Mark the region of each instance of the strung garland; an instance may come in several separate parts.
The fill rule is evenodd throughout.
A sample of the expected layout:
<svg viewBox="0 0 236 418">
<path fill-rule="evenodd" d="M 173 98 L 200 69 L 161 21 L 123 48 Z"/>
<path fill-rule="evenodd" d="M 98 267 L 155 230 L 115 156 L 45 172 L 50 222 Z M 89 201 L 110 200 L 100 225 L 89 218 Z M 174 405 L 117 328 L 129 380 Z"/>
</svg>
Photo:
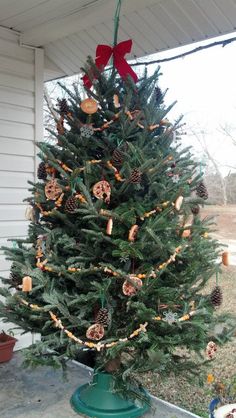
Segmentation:
<svg viewBox="0 0 236 418">
<path fill-rule="evenodd" d="M 101 342 L 95 343 L 88 341 L 84 341 L 78 338 L 71 332 L 66 329 L 63 325 L 60 319 L 58 319 L 50 310 L 49 312 L 51 318 L 55 323 L 56 327 L 60 328 L 68 337 L 77 343 L 81 345 L 84 345 L 90 348 L 94 348 L 98 351 L 102 350 L 100 349 L 110 348 L 120 343 L 126 342 L 131 339 L 135 338 L 137 336 L 142 332 L 146 332 L 146 328 L 148 324 L 148 322 L 143 323 L 145 324 L 140 324 L 139 328 L 135 330 L 127 337 L 108 343 L 103 343 Z"/>
<path fill-rule="evenodd" d="M 101 132 L 109 128 L 111 124 L 112 124 L 119 119 L 121 112 L 117 112 L 110 121 L 106 121 L 101 127 L 97 128 L 93 128 L 93 131 L 96 132 Z M 169 121 L 166 119 L 162 119 L 159 124 L 151 125 L 147 126 L 148 131 L 152 131 L 156 129 L 161 126 L 164 126 L 168 127 L 171 125 Z M 127 110 L 125 113 L 129 120 L 132 121 L 139 116 L 141 112 L 139 110 L 129 111 Z M 137 121 L 137 126 L 142 129 L 146 128 L 145 127 L 143 124 L 142 125 L 138 119 Z"/>
<path fill-rule="evenodd" d="M 49 211 L 44 211 L 44 210 L 40 204 L 36 202 L 35 205 L 39 208 L 40 212 L 43 216 L 49 216 L 60 207 L 62 206 L 63 196 L 64 198 L 64 194 L 63 192 L 55 202 L 55 205 L 53 209 Z M 74 197 L 79 199 L 81 203 L 87 203 L 87 201 L 83 195 L 79 193 L 77 193 Z"/>
<path fill-rule="evenodd" d="M 157 273 L 159 272 L 166 267 L 171 263 L 175 261 L 176 257 L 181 251 L 182 250 L 188 246 L 186 244 L 183 248 L 183 246 L 178 246 L 175 250 L 173 254 L 164 262 L 157 267 L 156 266 L 156 271 L 153 270 L 150 274 L 139 274 L 135 275 L 137 278 L 142 279 L 149 277 L 155 278 L 157 277 Z M 112 275 L 116 277 L 121 275 L 119 273 L 110 269 L 106 267 L 104 268 L 104 272 L 110 273 Z M 133 274 L 131 274 L 127 276 L 132 280 L 132 279 L 134 275 Z"/>
<path fill-rule="evenodd" d="M 36 202 L 35 204 L 38 208 L 43 216 L 49 216 L 53 214 L 53 210 L 56 210 L 62 206 L 64 195 L 62 192 L 55 202 L 54 208 L 49 211 L 45 211 L 42 207 L 40 203 Z M 145 212 L 142 216 L 138 217 L 142 220 L 149 217 L 154 214 L 159 213 L 171 203 L 167 201 L 159 205 L 155 208 L 149 212 Z M 113 170 L 114 176 L 116 180 L 123 183 L 126 179 L 122 178 L 118 170 L 112 163 L 109 159 L 106 163 L 107 167 Z M 179 211 L 182 204 L 183 198 L 182 196 L 179 196 L 175 202 L 171 204 L 175 209 Z M 73 173 L 73 170 L 59 160 L 57 160 L 58 164 L 67 172 Z M 81 203 L 87 203 L 85 198 L 82 194 L 78 193 L 74 197 L 79 199 Z M 103 161 L 94 159 L 87 161 L 87 164 L 99 164 Z M 85 166 L 78 168 L 78 172 L 82 172 L 85 170 Z M 106 211 L 102 209 L 99 213 L 106 216 Z M 65 190 L 69 190 L 69 186 L 66 186 Z M 37 197 L 36 193 L 34 197 Z M 169 157 L 169 159 L 173 157 Z"/>
<path fill-rule="evenodd" d="M 112 163 L 110 162 L 112 161 L 107 161 L 107 166 L 113 170 L 114 172 L 115 179 L 120 182 L 124 182 L 126 180 L 124 179 L 120 176 L 119 172 L 116 167 L 114 167 Z"/>
<path fill-rule="evenodd" d="M 67 172 L 71 172 L 72 174 L 73 170 L 71 169 L 64 163 L 59 160 L 56 160 L 63 170 Z"/>
<path fill-rule="evenodd" d="M 94 160 L 90 160 L 85 163 L 87 164 L 98 164 L 102 162 L 102 160 L 98 160 L 92 159 Z M 83 172 L 85 170 L 85 166 L 81 167 L 77 169 L 79 173 L 80 172 Z"/>
<path fill-rule="evenodd" d="M 142 216 L 139 216 L 139 219 L 142 220 L 156 214 L 156 213 L 160 213 L 166 208 L 169 206 L 173 206 L 177 211 L 179 211 L 183 201 L 183 199 L 181 199 L 181 204 L 179 199 L 183 197 L 181 196 L 179 196 L 176 200 L 175 202 L 166 201 L 160 204 L 152 210 L 144 213 Z M 100 211 L 100 215 L 105 216 L 110 218 L 111 217 L 112 219 L 112 213 L 113 212 L 102 209 Z"/>
<path fill-rule="evenodd" d="M 146 329 L 148 325 L 148 322 L 143 323 L 145 324 L 140 324 L 138 328 L 131 333 L 128 337 L 118 339 L 109 343 L 103 343 L 101 342 L 95 343 L 88 341 L 81 340 L 81 339 L 77 337 L 70 331 L 65 328 L 60 319 L 58 319 L 56 315 L 51 311 L 48 311 L 49 314 L 56 327 L 60 328 L 67 336 L 67 337 L 71 339 L 78 344 L 83 345 L 87 347 L 97 349 L 95 350 L 100 351 L 102 349 L 110 348 L 120 343 L 123 343 L 128 341 L 136 337 L 142 332 L 146 332 L 147 330 Z M 41 307 L 35 304 L 32 304 L 28 302 L 24 299 L 20 297 L 18 297 L 21 303 L 33 310 L 40 311 L 44 311 L 44 308 Z"/>
<path fill-rule="evenodd" d="M 128 341 L 138 336 L 142 332 L 147 332 L 148 321 L 143 324 L 140 324 L 138 328 L 131 333 L 128 337 L 118 339 L 109 343 L 101 343 L 103 342 L 94 343 L 90 341 L 85 341 L 75 336 L 71 331 L 67 330 L 60 319 L 58 319 L 56 315 L 51 311 L 48 311 L 49 314 L 56 327 L 60 328 L 67 336 L 69 338 L 78 344 L 83 345 L 89 348 L 93 348 L 99 351 L 102 349 L 107 349 Z M 189 320 L 190 318 L 198 313 L 198 311 L 190 311 L 190 312 L 175 320 L 175 314 L 171 314 L 174 315 L 174 320 L 169 322 L 171 324 L 175 322 L 181 322 Z M 24 299 L 20 297 L 18 297 L 21 303 L 33 310 L 39 311 L 43 311 L 45 309 L 35 304 L 31 304 Z M 153 320 L 158 321 L 168 322 L 167 314 L 165 319 L 158 316 L 153 318 Z"/>
<path fill-rule="evenodd" d="M 158 266 L 156 268 L 154 272 L 154 270 L 148 274 L 144 274 L 138 273 L 140 274 L 135 275 L 136 278 L 143 279 L 149 277 L 155 278 L 157 277 L 157 273 L 159 272 L 166 267 L 171 263 L 175 261 L 176 257 L 181 251 L 187 247 L 187 245 L 183 246 L 177 246 L 173 254 L 164 262 Z M 54 272 L 53 271 L 53 269 L 49 266 L 47 266 L 48 260 L 46 259 L 42 261 L 41 260 L 41 259 L 44 255 L 42 249 L 42 238 L 39 238 L 37 241 L 36 260 L 37 258 L 36 267 L 37 267 L 44 271 Z M 96 266 L 92 269 L 95 271 L 103 271 L 110 274 L 115 277 L 122 277 L 122 275 L 118 272 L 107 267 L 102 267 L 104 266 L 98 267 Z M 74 267 L 69 267 L 68 266 L 67 271 L 71 273 L 79 272 L 83 271 L 83 269 Z M 129 274 L 127 278 L 132 280 L 134 276 L 133 274 Z"/>
<path fill-rule="evenodd" d="M 193 310 L 186 314 L 185 314 L 179 318 L 177 318 L 177 314 L 170 312 L 166 312 L 164 313 L 164 317 L 158 316 L 154 317 L 153 320 L 157 321 L 161 321 L 168 322 L 171 324 L 174 323 L 181 322 L 189 320 L 192 316 L 196 315 L 198 312 L 197 310 Z"/>
</svg>

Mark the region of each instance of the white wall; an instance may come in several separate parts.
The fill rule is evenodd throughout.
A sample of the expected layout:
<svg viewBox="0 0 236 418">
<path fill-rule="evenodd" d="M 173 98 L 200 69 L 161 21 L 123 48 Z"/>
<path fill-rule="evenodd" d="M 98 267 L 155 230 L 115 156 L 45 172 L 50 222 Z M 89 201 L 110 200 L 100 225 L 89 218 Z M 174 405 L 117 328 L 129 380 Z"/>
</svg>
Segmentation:
<svg viewBox="0 0 236 418">
<path fill-rule="evenodd" d="M 25 219 L 25 211 L 26 205 L 22 200 L 29 194 L 27 180 L 34 180 L 36 171 L 36 152 L 35 141 L 42 140 L 43 128 L 42 112 L 43 108 L 43 50 L 26 48 L 19 45 L 18 35 L 4 28 L 0 28 L 0 245 L 12 245 L 7 242 L 8 238 L 24 237 L 27 233 L 28 223 Z M 4 255 L 0 251 L 0 276 L 8 277 L 10 263 L 4 259 Z M 19 337 L 18 348 L 27 345 L 31 340 L 31 336 Z M 9 329 L 9 324 L 0 323 L 0 331 Z"/>
</svg>

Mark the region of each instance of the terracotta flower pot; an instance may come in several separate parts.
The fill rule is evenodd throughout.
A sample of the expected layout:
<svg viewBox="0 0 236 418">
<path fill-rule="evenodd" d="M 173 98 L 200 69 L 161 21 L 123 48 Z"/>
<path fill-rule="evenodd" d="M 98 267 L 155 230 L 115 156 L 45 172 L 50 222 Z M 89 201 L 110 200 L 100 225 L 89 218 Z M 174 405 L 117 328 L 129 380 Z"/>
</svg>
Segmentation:
<svg viewBox="0 0 236 418">
<path fill-rule="evenodd" d="M 0 334 L 0 363 L 9 361 L 12 358 L 13 354 L 13 349 L 17 340 L 17 339 L 3 332 L 1 333 Z"/>
</svg>

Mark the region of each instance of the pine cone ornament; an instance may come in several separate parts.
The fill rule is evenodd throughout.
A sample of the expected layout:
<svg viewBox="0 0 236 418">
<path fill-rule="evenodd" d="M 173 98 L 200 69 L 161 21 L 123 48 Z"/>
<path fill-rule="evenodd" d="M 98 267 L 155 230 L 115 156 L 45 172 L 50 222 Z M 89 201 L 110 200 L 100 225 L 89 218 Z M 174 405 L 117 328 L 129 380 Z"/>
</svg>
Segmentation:
<svg viewBox="0 0 236 418">
<path fill-rule="evenodd" d="M 206 187 L 204 183 L 202 181 L 197 185 L 196 190 L 196 194 L 203 199 L 206 200 L 208 199 L 208 192 Z"/>
<path fill-rule="evenodd" d="M 78 207 L 78 203 L 77 199 L 73 196 L 72 196 L 68 198 L 65 204 L 65 211 L 70 213 L 74 213 L 74 212 Z"/>
<path fill-rule="evenodd" d="M 114 150 L 112 156 L 112 164 L 116 167 L 120 167 L 122 165 L 124 158 L 124 154 L 121 150 L 117 148 L 117 149 Z"/>
<path fill-rule="evenodd" d="M 62 100 L 58 100 L 59 110 L 60 114 L 64 115 L 65 114 L 69 113 L 69 109 L 67 101 L 64 97 Z"/>
<path fill-rule="evenodd" d="M 61 115 L 59 120 L 57 121 L 56 128 L 59 136 L 60 135 L 64 135 L 65 131 L 64 126 L 64 115 Z M 58 145 L 62 146 L 62 144 L 60 140 L 58 141 Z"/>
<path fill-rule="evenodd" d="M 211 302 L 214 307 L 217 307 L 221 305 L 223 300 L 223 296 L 221 288 L 218 286 L 216 286 L 211 293 L 210 298 Z"/>
<path fill-rule="evenodd" d="M 107 309 L 105 308 L 100 308 L 96 316 L 95 321 L 95 322 L 104 326 L 107 326 L 109 322 L 109 313 Z"/>
<path fill-rule="evenodd" d="M 121 361 L 121 356 L 118 355 L 117 357 L 111 359 L 105 364 L 105 368 L 106 372 L 111 373 L 113 373 L 119 370 L 120 369 Z"/>
<path fill-rule="evenodd" d="M 17 287 L 22 283 L 22 279 L 20 275 L 12 270 L 11 270 L 9 279 L 11 286 L 12 287 L 16 288 Z"/>
<path fill-rule="evenodd" d="M 88 139 L 91 138 L 94 132 L 94 131 L 91 125 L 83 125 L 80 129 L 81 136 Z"/>
<path fill-rule="evenodd" d="M 200 211 L 200 209 L 199 205 L 195 205 L 191 207 L 191 212 L 192 210 L 193 215 L 198 215 Z"/>
<path fill-rule="evenodd" d="M 139 169 L 135 168 L 134 168 L 131 173 L 129 181 L 134 184 L 139 184 L 141 182 L 142 174 Z"/>
<path fill-rule="evenodd" d="M 44 162 L 41 162 L 38 167 L 37 173 L 38 179 L 45 180 L 46 180 L 47 176 L 46 165 Z"/>
<path fill-rule="evenodd" d="M 161 104 L 163 101 L 163 94 L 160 88 L 158 86 L 156 87 L 155 88 L 155 94 L 156 102 L 157 104 Z"/>
</svg>

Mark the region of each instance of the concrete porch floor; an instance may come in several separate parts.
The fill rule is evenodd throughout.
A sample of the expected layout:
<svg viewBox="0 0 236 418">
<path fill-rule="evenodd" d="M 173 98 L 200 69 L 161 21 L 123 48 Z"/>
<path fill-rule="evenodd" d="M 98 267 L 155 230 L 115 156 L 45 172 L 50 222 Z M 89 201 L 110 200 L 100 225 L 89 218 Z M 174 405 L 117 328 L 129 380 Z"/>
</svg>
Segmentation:
<svg viewBox="0 0 236 418">
<path fill-rule="evenodd" d="M 9 363 L 0 363 L 0 418 L 75 418 L 81 417 L 70 408 L 70 398 L 75 389 L 82 384 L 90 381 L 92 377 L 92 369 L 82 365 L 71 362 L 68 366 L 68 380 L 64 380 L 60 370 L 54 370 L 50 368 L 40 367 L 34 370 L 21 368 L 22 356 L 20 352 L 15 352 L 13 358 Z M 145 418 L 200 418 L 195 415 L 174 406 L 163 401 L 153 398 L 153 407 L 151 412 L 145 415 Z"/>
</svg>

